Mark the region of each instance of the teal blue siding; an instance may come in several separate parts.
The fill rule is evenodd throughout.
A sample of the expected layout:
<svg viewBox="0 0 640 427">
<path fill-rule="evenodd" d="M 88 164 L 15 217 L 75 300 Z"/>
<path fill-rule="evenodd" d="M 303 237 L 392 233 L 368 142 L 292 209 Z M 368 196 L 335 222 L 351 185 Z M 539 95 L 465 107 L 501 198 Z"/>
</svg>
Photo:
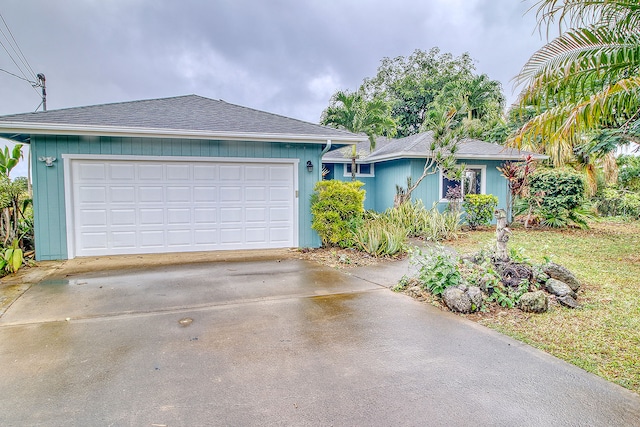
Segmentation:
<svg viewBox="0 0 640 427">
<path fill-rule="evenodd" d="M 88 154 L 156 156 L 228 157 L 273 158 L 299 159 L 298 171 L 299 209 L 299 246 L 304 247 L 320 247 L 320 239 L 311 228 L 310 196 L 319 177 L 318 171 L 308 172 L 305 164 L 310 159 L 317 169 L 321 163 L 320 154 L 323 147 L 313 144 L 292 144 L 261 142 L 236 142 L 222 141 L 171 139 L 69 136 L 52 136 L 32 135 L 31 139 L 36 247 L 36 256 L 38 260 L 67 259 L 67 235 L 65 207 L 63 154 Z M 36 159 L 41 156 L 50 156 L 58 158 L 52 167 L 47 167 Z"/>
<path fill-rule="evenodd" d="M 357 178 L 365 184 L 364 188 L 366 192 L 365 208 L 381 212 L 392 206 L 396 192 L 396 184 L 406 188 L 407 184 L 407 177 L 411 176 L 415 182 L 422 174 L 425 163 L 425 159 L 401 159 L 376 163 L 374 167 L 375 177 L 371 178 Z M 498 208 L 506 209 L 507 201 L 507 183 L 505 179 L 496 168 L 502 165 L 502 161 L 463 159 L 459 162 L 471 165 L 486 166 L 486 194 L 492 194 L 499 198 Z M 436 172 L 425 177 L 419 186 L 412 194 L 412 200 L 422 200 L 426 208 L 431 208 L 435 202 L 440 210 L 446 208 L 447 202 L 441 201 L 440 188 L 440 172 Z M 325 164 L 332 173 L 331 178 L 345 181 L 350 180 L 350 177 L 343 177 L 343 164 Z"/>
</svg>

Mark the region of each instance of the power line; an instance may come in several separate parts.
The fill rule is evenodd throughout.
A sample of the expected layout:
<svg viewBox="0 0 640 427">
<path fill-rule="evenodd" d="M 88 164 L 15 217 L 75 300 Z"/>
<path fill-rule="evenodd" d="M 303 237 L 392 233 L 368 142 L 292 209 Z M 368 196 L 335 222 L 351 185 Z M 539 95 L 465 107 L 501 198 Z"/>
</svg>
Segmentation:
<svg viewBox="0 0 640 427">
<path fill-rule="evenodd" d="M 8 55 L 9 57 L 18 69 L 24 78 L 25 80 L 29 81 L 28 77 L 27 76 L 23 70 L 18 64 L 14 58 L 1 40 L 0 41 L 0 46 L 2 46 Z M 1 32 L 4 36 L 4 32 L 0 28 L 0 34 Z"/>
<path fill-rule="evenodd" d="M 1 71 L 13 76 L 25 81 L 26 81 L 31 84 L 36 84 L 36 83 L 25 78 L 15 74 L 3 69 L 0 69 L 0 71 Z"/>
<path fill-rule="evenodd" d="M 17 48 L 18 52 L 16 52 L 15 47 L 14 49 L 12 45 L 12 48 L 16 53 L 21 60 L 21 61 L 28 69 L 30 71 L 32 76 L 36 77 L 36 75 L 22 51 L 10 29 L 1 13 L 0 14 L 0 18 L 11 36 L 11 38 L 13 41 L 13 45 Z M 5 37 L 6 39 L 6 34 Z"/>
</svg>

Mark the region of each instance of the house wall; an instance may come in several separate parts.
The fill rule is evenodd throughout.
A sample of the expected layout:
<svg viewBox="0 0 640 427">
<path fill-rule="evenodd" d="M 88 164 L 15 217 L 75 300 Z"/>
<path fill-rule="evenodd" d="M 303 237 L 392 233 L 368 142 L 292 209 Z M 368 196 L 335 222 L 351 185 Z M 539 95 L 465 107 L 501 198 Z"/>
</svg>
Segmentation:
<svg viewBox="0 0 640 427">
<path fill-rule="evenodd" d="M 366 192 L 365 209 L 370 209 L 381 212 L 392 206 L 396 192 L 396 184 L 406 188 L 408 175 L 415 180 L 421 176 L 425 163 L 424 159 L 402 159 L 375 163 L 375 178 L 357 178 L 366 184 L 364 188 Z M 486 194 L 492 194 L 498 197 L 498 208 L 506 209 L 508 188 L 506 180 L 495 167 L 502 165 L 503 161 L 493 161 L 469 159 L 461 159 L 460 162 L 471 165 L 486 165 Z M 426 208 L 431 208 L 435 202 L 441 210 L 445 208 L 448 202 L 441 202 L 440 191 L 440 174 L 437 172 L 426 177 L 412 194 L 412 200 L 422 200 Z M 342 171 L 342 164 L 331 164 L 334 178 L 344 181 L 349 180 L 349 177 L 344 177 Z"/>
<path fill-rule="evenodd" d="M 118 137 L 49 136 L 31 135 L 31 141 L 36 255 L 37 260 L 67 259 L 65 202 L 62 154 L 92 154 L 115 155 L 222 157 L 271 158 L 299 158 L 298 182 L 299 198 L 299 246 L 304 247 L 320 247 L 320 239 L 311 228 L 310 196 L 319 177 L 319 171 L 307 172 L 306 163 L 310 159 L 317 169 L 321 163 L 320 155 L 322 146 L 314 144 L 304 144 L 198 140 Z M 51 156 L 57 159 L 53 167 L 47 167 L 37 159 L 42 156 Z"/>
</svg>

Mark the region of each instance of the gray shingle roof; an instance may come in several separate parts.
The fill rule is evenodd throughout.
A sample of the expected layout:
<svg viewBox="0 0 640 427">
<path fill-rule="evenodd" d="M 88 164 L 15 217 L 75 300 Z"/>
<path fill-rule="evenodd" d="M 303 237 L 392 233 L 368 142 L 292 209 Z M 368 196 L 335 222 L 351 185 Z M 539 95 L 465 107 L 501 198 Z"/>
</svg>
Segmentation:
<svg viewBox="0 0 640 427">
<path fill-rule="evenodd" d="M 0 116 L 0 131 L 10 128 L 10 124 L 18 124 L 22 126 L 36 125 L 40 128 L 50 126 L 57 130 L 66 126 L 94 128 L 99 127 L 107 127 L 133 129 L 148 129 L 211 133 L 286 135 L 307 135 L 319 138 L 331 138 L 352 140 L 361 138 L 352 133 L 270 113 L 195 95 L 106 104 L 29 113 Z"/>
<path fill-rule="evenodd" d="M 370 163 L 403 158 L 426 158 L 432 155 L 430 148 L 433 141 L 433 132 L 430 131 L 398 139 L 392 139 L 381 137 L 376 140 L 376 148 L 371 153 L 368 141 L 357 143 L 357 150 L 359 157 L 357 161 L 361 163 Z M 459 142 L 456 158 L 465 159 L 510 160 L 519 160 L 530 154 L 539 159 L 543 159 L 547 156 L 511 148 L 496 144 L 468 138 Z M 323 157 L 323 161 L 340 163 L 350 161 L 350 156 L 343 151 L 351 148 L 344 149 L 331 151 Z"/>
</svg>

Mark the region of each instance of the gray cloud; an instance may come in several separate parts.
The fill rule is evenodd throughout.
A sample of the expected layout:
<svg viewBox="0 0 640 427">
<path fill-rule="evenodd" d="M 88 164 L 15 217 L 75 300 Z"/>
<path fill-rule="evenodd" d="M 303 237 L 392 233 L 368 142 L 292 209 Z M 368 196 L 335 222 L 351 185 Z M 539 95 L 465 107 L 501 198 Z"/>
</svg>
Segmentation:
<svg viewBox="0 0 640 427">
<path fill-rule="evenodd" d="M 315 122 L 331 96 L 338 89 L 356 89 L 365 77 L 373 76 L 382 58 L 409 54 L 416 49 L 427 50 L 434 46 L 458 55 L 467 51 L 477 61 L 477 70 L 503 82 L 508 99 L 513 99 L 510 80 L 542 42 L 535 29 L 535 15 L 523 15 L 532 1 L 494 0 L 365 1 L 351 0 L 301 1 L 297 0 L 137 1 L 5 0 L 0 10 L 35 71 L 47 74 L 49 109 L 194 93 Z M 39 102 L 38 95 L 28 84 L 0 72 L 0 114 L 34 111 Z M 0 50 L 0 68 L 17 73 L 5 52 Z"/>
</svg>

